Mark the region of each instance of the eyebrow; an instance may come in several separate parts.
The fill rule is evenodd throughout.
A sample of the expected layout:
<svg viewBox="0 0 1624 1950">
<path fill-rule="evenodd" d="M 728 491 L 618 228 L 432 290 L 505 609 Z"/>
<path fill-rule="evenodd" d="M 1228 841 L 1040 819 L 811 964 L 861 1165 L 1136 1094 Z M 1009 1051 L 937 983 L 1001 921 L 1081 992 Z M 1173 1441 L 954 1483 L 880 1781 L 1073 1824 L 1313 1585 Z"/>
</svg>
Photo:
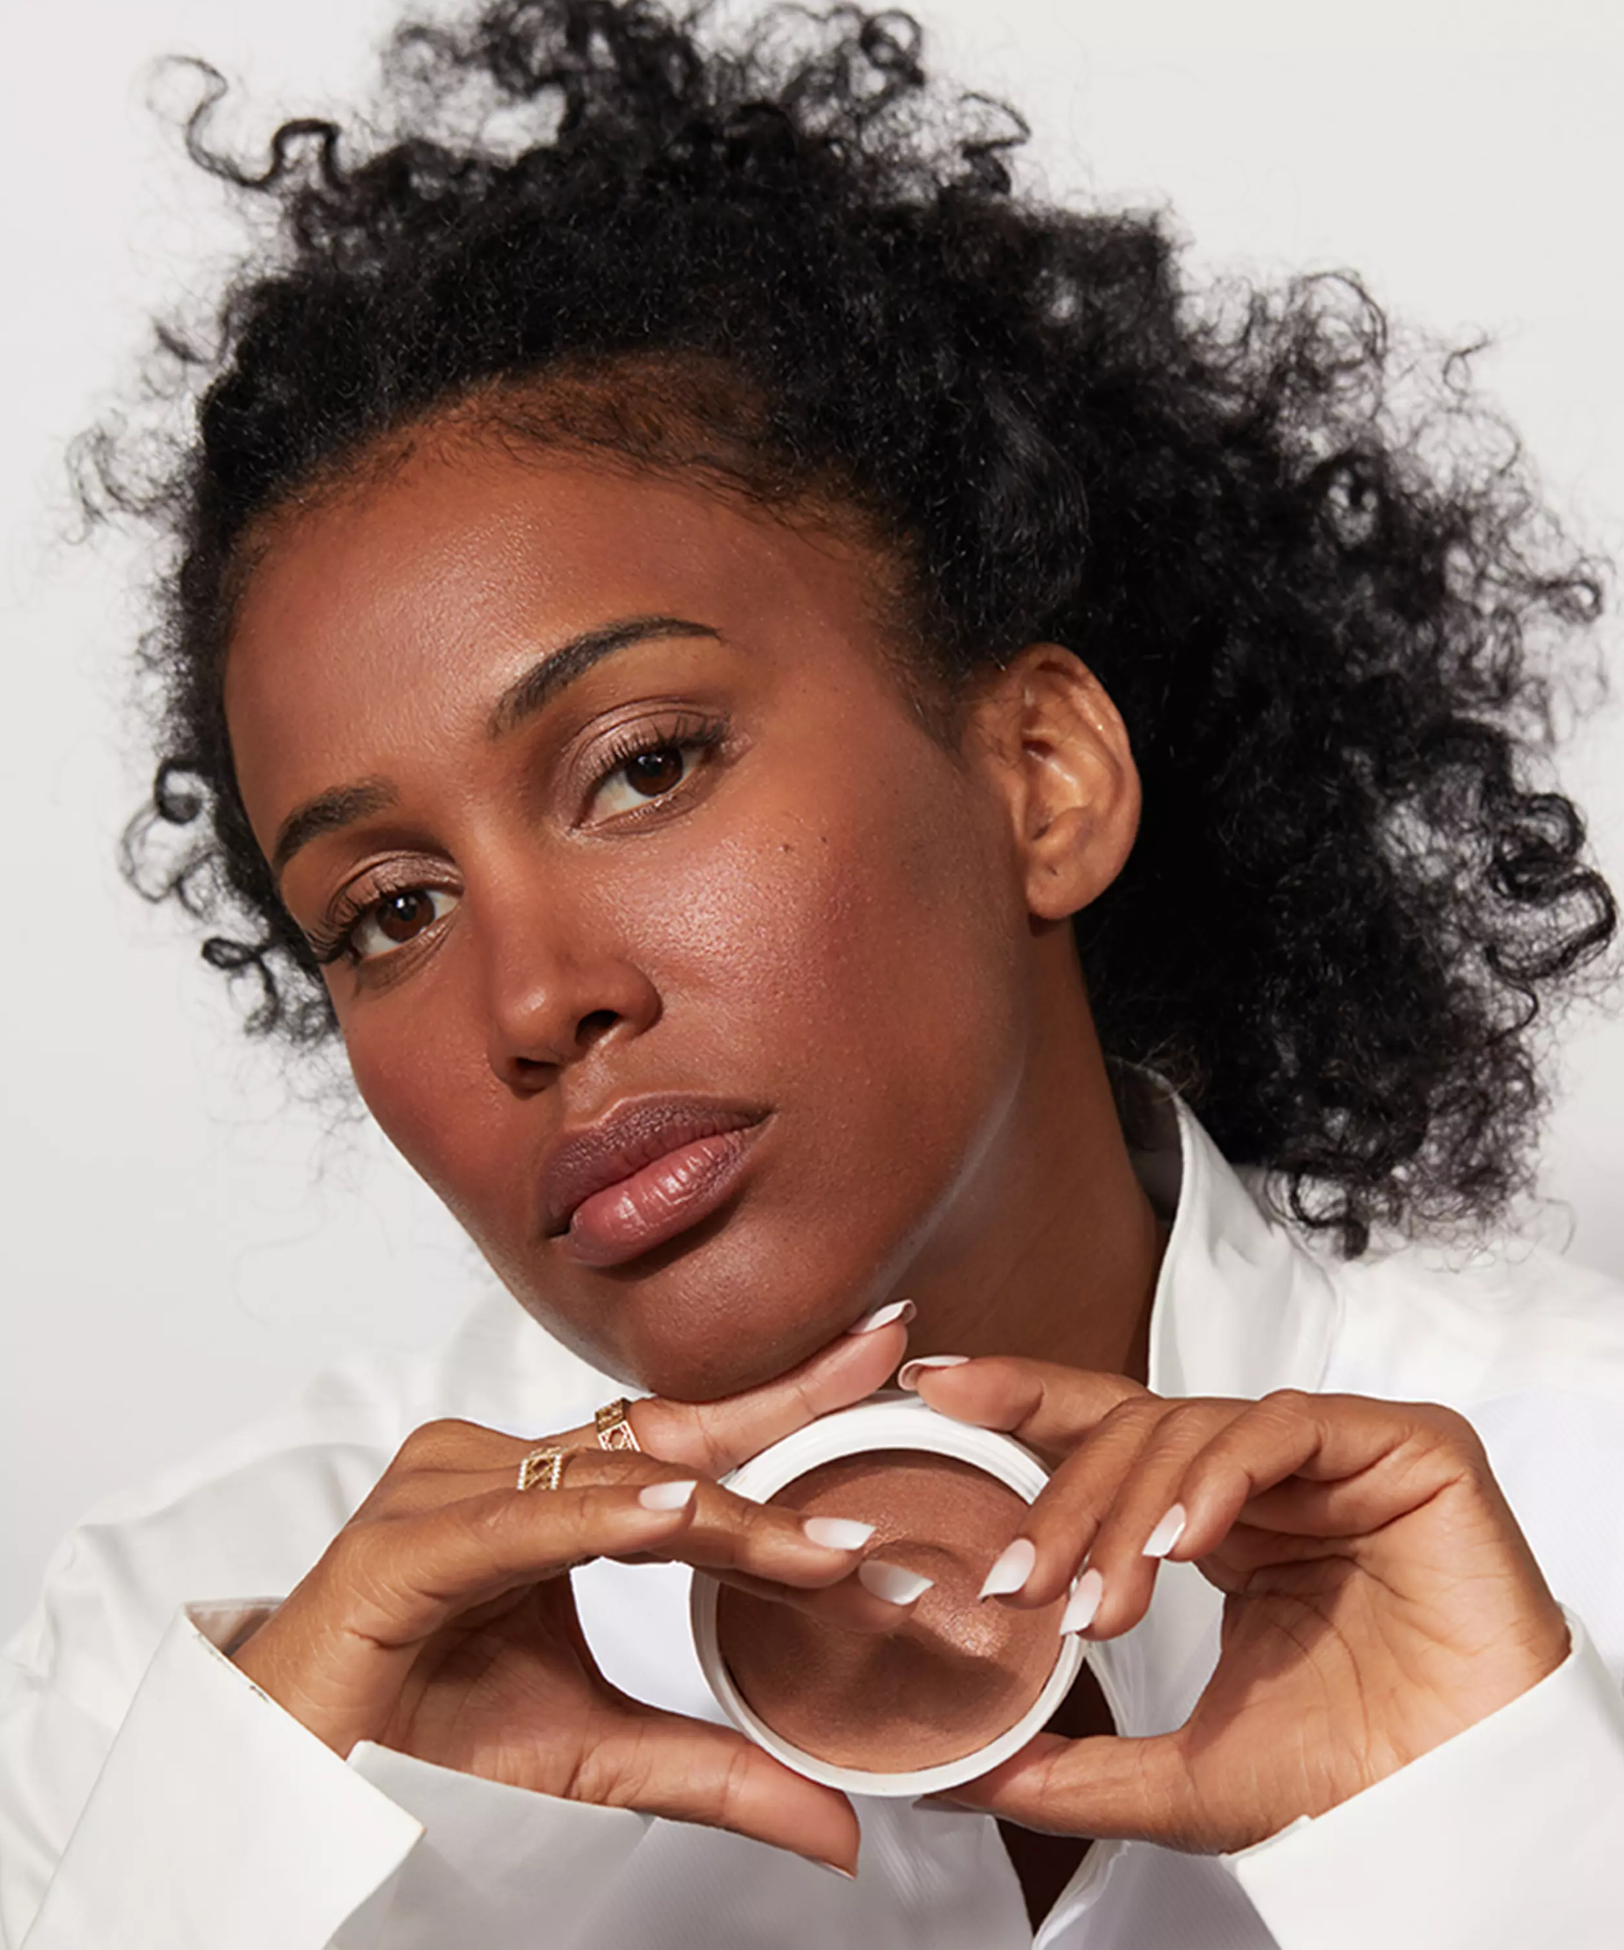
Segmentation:
<svg viewBox="0 0 1624 1950">
<path fill-rule="evenodd" d="M 720 641 L 720 632 L 708 626 L 674 616 L 655 615 L 626 618 L 582 633 L 563 642 L 505 690 L 493 709 L 487 733 L 494 740 L 512 731 L 603 658 L 639 642 L 664 637 L 708 638 Z"/>
<path fill-rule="evenodd" d="M 295 853 L 317 837 L 384 810 L 398 802 L 398 794 L 392 784 L 384 780 L 371 780 L 325 790 L 294 810 L 280 827 L 271 856 L 272 873 L 278 876 Z"/>
<path fill-rule="evenodd" d="M 493 709 L 487 735 L 495 740 L 515 729 L 599 661 L 631 645 L 662 637 L 708 638 L 720 641 L 720 633 L 709 626 L 673 616 L 653 615 L 627 618 L 580 633 L 558 645 L 504 691 Z M 325 790 L 294 809 L 280 827 L 271 854 L 272 873 L 278 877 L 295 853 L 318 837 L 385 810 L 399 802 L 396 788 L 387 780 L 375 778 Z"/>
</svg>

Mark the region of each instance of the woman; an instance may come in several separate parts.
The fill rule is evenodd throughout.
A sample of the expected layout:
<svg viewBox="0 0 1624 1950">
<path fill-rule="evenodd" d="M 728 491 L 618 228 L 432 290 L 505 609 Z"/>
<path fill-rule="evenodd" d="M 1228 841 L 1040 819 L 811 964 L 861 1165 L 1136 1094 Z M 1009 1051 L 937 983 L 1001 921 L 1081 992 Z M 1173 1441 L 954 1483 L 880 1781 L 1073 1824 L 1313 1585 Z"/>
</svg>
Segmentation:
<svg viewBox="0 0 1624 1950">
<path fill-rule="evenodd" d="M 1611 938 L 1614 912 L 1570 803 L 1527 782 L 1544 687 L 1536 638 L 1591 613 L 1591 578 L 1548 553 L 1516 479 L 1428 468 L 1386 405 L 1381 321 L 1355 290 L 1301 286 L 1213 320 L 1182 293 L 1156 223 L 1032 207 L 1010 195 L 1006 118 L 930 97 L 908 22 L 844 12 L 715 50 L 650 6 L 545 0 L 399 36 L 393 77 L 405 131 L 361 156 L 329 124 L 289 123 L 252 191 L 282 213 L 280 252 L 234 294 L 186 467 L 159 502 L 183 545 L 167 608 L 168 747 L 136 863 L 217 926 L 205 954 L 255 987 L 253 1027 L 308 1042 L 337 1030 L 372 1113 L 466 1227 L 515 1299 L 418 1373 L 347 1382 L 85 1541 L 20 1658 L 9 1713 L 4 1932 L 38 1950 L 64 1944 L 791 1943 L 1313 1946 L 1610 1940 L 1610 1845 L 1624 1810 L 1624 1595 L 1615 1584 L 1624 1334 L 1614 1289 L 1536 1254 L 1441 1264 L 1411 1240 L 1492 1220 L 1521 1185 L 1539 1100 L 1528 1035 L 1536 1009 Z M 1017 1433 L 1056 1473 L 1022 1533 L 986 1571 L 989 1605 L 1065 1605 L 1098 1674 L 1026 1751 L 938 1806 L 851 1806 L 702 1716 L 677 1605 L 690 1564 L 859 1632 L 892 1630 L 922 1588 L 849 1529 L 742 1502 L 716 1480 L 770 1440 L 896 1376 L 946 1414 Z"/>
</svg>

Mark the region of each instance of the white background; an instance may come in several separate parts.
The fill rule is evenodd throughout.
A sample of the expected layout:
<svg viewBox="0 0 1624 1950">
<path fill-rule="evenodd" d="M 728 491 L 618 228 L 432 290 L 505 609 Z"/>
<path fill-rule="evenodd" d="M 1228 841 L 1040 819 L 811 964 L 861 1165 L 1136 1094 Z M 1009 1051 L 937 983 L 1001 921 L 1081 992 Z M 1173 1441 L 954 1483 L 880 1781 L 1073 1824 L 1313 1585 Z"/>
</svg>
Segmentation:
<svg viewBox="0 0 1624 1950">
<path fill-rule="evenodd" d="M 251 86 L 253 125 L 354 97 L 394 7 L 370 0 L 98 0 L 27 10 L 12 0 L 0 77 L 0 651 L 0 855 L 6 927 L 0 1069 L 0 1632 L 29 1605 L 51 1544 L 90 1501 L 274 1405 L 315 1368 L 353 1347 L 419 1345 L 441 1334 L 485 1275 L 446 1218 L 335 1089 L 244 1048 L 211 975 L 169 914 L 146 912 L 116 879 L 114 839 L 145 783 L 141 740 L 124 707 L 139 563 L 126 546 L 74 547 L 61 467 L 67 438 L 128 387 L 148 309 L 207 292 L 232 236 L 215 191 L 186 166 L 151 108 L 153 56 L 198 51 Z M 1555 502 L 1586 540 L 1624 556 L 1624 29 L 1615 0 L 1365 0 L 1357 9 L 1307 0 L 932 0 L 921 9 L 943 64 L 968 86 L 1008 94 L 1029 111 L 1049 191 L 1171 203 L 1203 270 L 1359 267 L 1395 311 L 1452 337 L 1494 336 L 1482 375 L 1524 432 Z M 1624 1021 L 1589 1015 L 1568 1036 L 1544 1180 L 1574 1256 L 1624 1275 Z M 1601 860 L 1624 883 L 1624 722 L 1612 711 L 1587 722 L 1566 774 L 1592 815 Z"/>
</svg>

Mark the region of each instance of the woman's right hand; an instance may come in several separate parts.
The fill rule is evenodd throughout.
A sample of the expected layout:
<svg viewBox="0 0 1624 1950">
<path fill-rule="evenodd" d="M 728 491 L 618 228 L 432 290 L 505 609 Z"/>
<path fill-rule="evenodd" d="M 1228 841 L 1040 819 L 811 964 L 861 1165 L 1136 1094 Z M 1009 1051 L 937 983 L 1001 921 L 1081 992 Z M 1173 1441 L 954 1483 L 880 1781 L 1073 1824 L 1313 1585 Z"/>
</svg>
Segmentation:
<svg viewBox="0 0 1624 1950">
<path fill-rule="evenodd" d="M 859 1844 L 856 1818 L 844 1796 L 797 1776 L 732 1730 L 657 1710 L 618 1692 L 597 1669 L 578 1623 L 568 1570 L 594 1557 L 681 1560 L 854 1629 L 887 1630 L 906 1615 L 852 1577 L 862 1552 L 815 1542 L 794 1512 L 744 1502 L 711 1480 L 807 1421 L 865 1397 L 898 1366 L 910 1310 L 875 1327 L 859 1326 L 795 1370 L 747 1393 L 704 1405 L 642 1399 L 630 1411 L 641 1452 L 602 1450 L 591 1425 L 548 1440 L 571 1453 L 559 1489 L 516 1490 L 519 1462 L 536 1444 L 460 1420 L 431 1423 L 411 1434 L 375 1488 L 305 1579 L 233 1656 L 247 1677 L 342 1756 L 363 1738 L 441 1765 L 547 1794 L 727 1828 L 852 1872 Z"/>
</svg>

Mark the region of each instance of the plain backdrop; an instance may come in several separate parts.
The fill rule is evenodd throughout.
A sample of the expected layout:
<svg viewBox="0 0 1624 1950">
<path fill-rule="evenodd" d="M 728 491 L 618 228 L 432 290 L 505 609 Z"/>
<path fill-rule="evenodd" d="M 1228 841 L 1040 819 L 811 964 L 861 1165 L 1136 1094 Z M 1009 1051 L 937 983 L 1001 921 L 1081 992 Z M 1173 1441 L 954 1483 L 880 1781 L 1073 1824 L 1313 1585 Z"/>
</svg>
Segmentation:
<svg viewBox="0 0 1624 1950">
<path fill-rule="evenodd" d="M 356 1347 L 422 1345 L 443 1333 L 487 1276 L 449 1221 L 330 1080 L 246 1047 L 225 998 L 173 917 L 145 909 L 117 880 L 115 837 L 145 784 L 141 736 L 127 709 L 130 648 L 140 627 L 140 549 L 124 542 L 76 546 L 62 463 L 70 435 L 130 391 L 151 309 L 207 297 L 236 237 L 217 191 L 181 160 L 150 63 L 165 52 L 203 53 L 248 89 L 232 126 L 263 131 L 280 115 L 354 100 L 394 7 L 375 0 L 81 0 L 74 7 L 10 9 L 0 79 L 0 646 L 4 653 L 0 849 L 5 921 L 0 1204 L 0 1631 L 30 1605 L 51 1546 L 87 1504 L 277 1404 L 317 1368 Z M 940 63 L 967 86 L 1016 99 L 1035 126 L 1033 182 L 1053 194 L 1171 205 L 1202 274 L 1357 266 L 1393 311 L 1456 341 L 1493 340 L 1478 369 L 1522 431 L 1554 502 L 1585 542 L 1624 554 L 1624 253 L 1619 249 L 1624 168 L 1624 14 L 1613 0 L 1365 0 L 1357 9 L 1309 0 L 931 0 L 920 8 Z M 1580 1259 L 1624 1275 L 1624 1023 L 1595 1011 L 1570 1025 L 1546 1156 L 1543 1230 Z M 1624 880 L 1624 720 L 1588 713 L 1565 766 L 1605 865 Z"/>
</svg>

